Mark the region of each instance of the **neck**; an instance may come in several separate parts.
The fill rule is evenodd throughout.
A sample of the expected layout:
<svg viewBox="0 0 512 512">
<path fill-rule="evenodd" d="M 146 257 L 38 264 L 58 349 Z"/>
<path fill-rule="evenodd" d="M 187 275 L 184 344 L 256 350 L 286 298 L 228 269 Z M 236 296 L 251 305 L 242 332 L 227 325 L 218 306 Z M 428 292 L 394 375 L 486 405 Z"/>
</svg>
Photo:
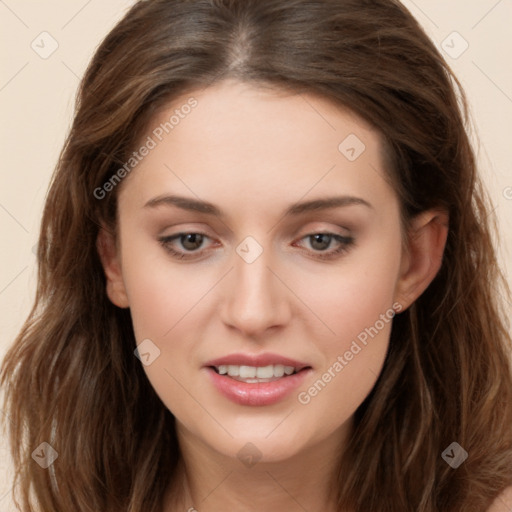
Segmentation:
<svg viewBox="0 0 512 512">
<path fill-rule="evenodd" d="M 336 431 L 330 437 L 308 447 L 284 460 L 270 461 L 263 454 L 260 461 L 241 460 L 226 456 L 205 445 L 191 433 L 182 428 L 178 428 L 178 438 L 182 455 L 178 469 L 178 478 L 171 484 L 166 500 L 165 512 L 185 511 L 212 512 L 231 510 L 258 512 L 266 512 L 270 510 L 339 512 L 336 492 L 337 470 L 349 426 L 344 426 L 342 431 Z"/>
</svg>

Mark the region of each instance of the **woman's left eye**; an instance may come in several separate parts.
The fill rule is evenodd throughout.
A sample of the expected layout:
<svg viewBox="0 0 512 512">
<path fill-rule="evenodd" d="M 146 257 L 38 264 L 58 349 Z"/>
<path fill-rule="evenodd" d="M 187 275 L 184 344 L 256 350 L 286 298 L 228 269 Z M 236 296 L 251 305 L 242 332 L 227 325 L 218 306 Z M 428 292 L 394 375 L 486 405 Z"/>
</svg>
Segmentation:
<svg viewBox="0 0 512 512">
<path fill-rule="evenodd" d="M 158 240 L 167 251 L 175 258 L 180 260 L 187 259 L 197 259 L 204 251 L 198 251 L 203 245 L 203 241 L 211 238 L 202 233 L 192 232 L 184 232 L 173 235 L 160 237 Z M 333 233 L 325 232 L 308 234 L 299 240 L 308 239 L 312 248 L 309 252 L 313 252 L 315 257 L 322 259 L 328 259 L 333 258 L 347 251 L 350 246 L 354 244 L 354 238 L 350 236 L 344 236 Z M 335 250 L 326 251 L 330 246 L 333 240 L 339 245 Z M 175 241 L 179 241 L 180 245 L 185 250 L 177 250 L 173 245 Z"/>
<path fill-rule="evenodd" d="M 320 232 L 307 235 L 300 240 L 308 239 L 314 250 L 314 257 L 325 260 L 334 258 L 348 251 L 348 250 L 355 242 L 354 238 L 350 236 L 344 236 L 328 232 Z M 331 244 L 333 240 L 339 245 L 335 250 L 325 251 Z"/>
</svg>

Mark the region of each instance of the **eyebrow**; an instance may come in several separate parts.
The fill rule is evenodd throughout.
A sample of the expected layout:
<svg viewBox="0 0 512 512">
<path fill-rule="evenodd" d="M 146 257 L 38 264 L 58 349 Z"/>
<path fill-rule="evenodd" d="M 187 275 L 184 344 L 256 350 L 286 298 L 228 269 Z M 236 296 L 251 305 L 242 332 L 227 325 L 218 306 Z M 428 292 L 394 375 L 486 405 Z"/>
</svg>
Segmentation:
<svg viewBox="0 0 512 512">
<path fill-rule="evenodd" d="M 155 208 L 163 205 L 170 206 L 174 206 L 184 210 L 202 213 L 219 217 L 224 219 L 227 215 L 219 208 L 211 203 L 204 201 L 177 195 L 163 195 L 152 198 L 144 204 L 144 208 Z M 361 198 L 353 196 L 336 196 L 291 204 L 284 213 L 285 216 L 293 216 L 308 212 L 330 209 L 355 205 L 362 205 L 372 209 L 374 208 L 369 202 Z"/>
</svg>

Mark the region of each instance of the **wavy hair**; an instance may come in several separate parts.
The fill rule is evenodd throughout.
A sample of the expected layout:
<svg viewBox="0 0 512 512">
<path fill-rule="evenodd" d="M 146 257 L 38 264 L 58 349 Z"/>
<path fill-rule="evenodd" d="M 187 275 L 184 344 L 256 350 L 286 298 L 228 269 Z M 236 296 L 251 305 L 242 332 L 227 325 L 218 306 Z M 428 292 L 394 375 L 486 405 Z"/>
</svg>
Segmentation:
<svg viewBox="0 0 512 512">
<path fill-rule="evenodd" d="M 161 512 L 166 485 L 176 476 L 180 454 L 174 426 L 174 418 L 155 393 L 133 351 L 136 345 L 129 310 L 115 307 L 107 298 L 105 277 L 95 245 L 100 224 L 115 230 L 118 186 L 101 201 L 94 194 L 126 161 L 157 112 L 182 93 L 228 78 L 296 93 L 314 93 L 350 109 L 377 129 L 384 138 L 388 154 L 387 171 L 399 198 L 405 224 L 424 209 L 445 208 L 451 217 L 443 264 L 434 281 L 408 310 L 395 317 L 388 354 L 378 382 L 356 412 L 354 431 L 338 470 L 339 510 L 403 512 L 483 511 L 512 480 L 512 397 L 511 342 L 503 303 L 511 294 L 497 263 L 492 238 L 496 231 L 489 200 L 478 176 L 469 134 L 471 127 L 469 109 L 459 81 L 413 16 L 396 0 L 142 0 L 135 3 L 99 46 L 79 86 L 73 123 L 53 174 L 43 213 L 38 248 L 38 279 L 34 307 L 3 361 L 0 375 L 15 474 L 14 500 L 22 511 L 69 512 Z M 455 440 L 470 454 L 458 469 L 450 468 L 440 455 Z M 58 459 L 45 470 L 30 455 L 45 441 L 57 451 Z"/>
</svg>

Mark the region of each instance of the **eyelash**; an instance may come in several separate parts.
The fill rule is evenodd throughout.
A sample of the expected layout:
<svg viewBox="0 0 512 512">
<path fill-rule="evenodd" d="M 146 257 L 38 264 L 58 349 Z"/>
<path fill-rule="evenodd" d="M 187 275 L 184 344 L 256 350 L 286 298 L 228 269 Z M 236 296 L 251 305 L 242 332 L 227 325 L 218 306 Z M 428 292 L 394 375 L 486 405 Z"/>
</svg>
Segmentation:
<svg viewBox="0 0 512 512">
<path fill-rule="evenodd" d="M 313 257 L 323 260 L 330 260 L 347 252 L 354 245 L 355 241 L 353 237 L 339 235 L 329 232 L 315 232 L 304 236 L 299 240 L 303 240 L 316 235 L 326 235 L 340 243 L 340 246 L 336 249 L 327 253 L 324 251 L 312 251 L 317 254 Z M 185 260 L 198 259 L 196 255 L 199 251 L 184 253 L 176 250 L 169 245 L 175 240 L 179 239 L 183 236 L 191 234 L 196 235 L 200 235 L 206 238 L 210 238 L 206 234 L 198 232 L 183 232 L 170 236 L 159 237 L 158 240 L 167 252 L 174 258 L 181 260 Z"/>
</svg>

